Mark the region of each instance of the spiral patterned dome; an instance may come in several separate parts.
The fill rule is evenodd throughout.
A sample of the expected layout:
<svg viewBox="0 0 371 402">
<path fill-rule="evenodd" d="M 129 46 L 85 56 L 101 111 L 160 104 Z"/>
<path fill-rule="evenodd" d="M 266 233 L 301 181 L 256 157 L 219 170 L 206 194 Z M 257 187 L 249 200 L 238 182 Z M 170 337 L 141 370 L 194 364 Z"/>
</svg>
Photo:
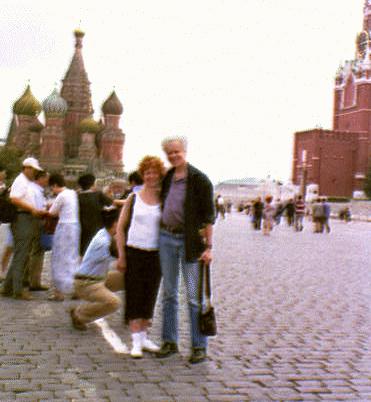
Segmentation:
<svg viewBox="0 0 371 402">
<path fill-rule="evenodd" d="M 49 117 L 63 117 L 66 113 L 68 108 L 67 106 L 67 102 L 61 97 L 56 89 L 54 89 L 52 93 L 44 100 L 43 104 L 43 108 L 46 116 Z"/>
<path fill-rule="evenodd" d="M 13 112 L 17 115 L 38 116 L 42 109 L 40 102 L 35 98 L 30 89 L 30 85 L 28 85 L 24 93 L 14 104 L 13 108 Z"/>
<path fill-rule="evenodd" d="M 116 91 L 113 91 L 106 101 L 103 103 L 102 107 L 102 111 L 104 115 L 121 115 L 123 112 L 123 107 L 120 101 L 115 92 Z"/>
<path fill-rule="evenodd" d="M 79 131 L 82 133 L 91 133 L 98 134 L 102 129 L 102 128 L 101 124 L 95 121 L 91 116 L 80 121 L 79 126 Z"/>
</svg>

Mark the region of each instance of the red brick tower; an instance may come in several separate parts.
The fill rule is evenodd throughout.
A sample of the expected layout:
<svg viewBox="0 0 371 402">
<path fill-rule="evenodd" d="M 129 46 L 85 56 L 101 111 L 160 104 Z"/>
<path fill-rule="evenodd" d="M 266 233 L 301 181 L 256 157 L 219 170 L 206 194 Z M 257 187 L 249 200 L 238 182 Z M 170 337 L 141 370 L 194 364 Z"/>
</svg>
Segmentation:
<svg viewBox="0 0 371 402">
<path fill-rule="evenodd" d="M 102 110 L 104 117 L 104 128 L 100 137 L 100 156 L 103 167 L 115 174 L 118 175 L 123 171 L 123 150 L 125 138 L 125 135 L 119 127 L 120 117 L 123 112 L 123 107 L 114 90 L 107 100 L 103 103 Z"/>
<path fill-rule="evenodd" d="M 43 103 L 43 108 L 45 113 L 46 123 L 45 127 L 41 134 L 40 161 L 43 166 L 47 167 L 48 170 L 55 171 L 61 170 L 63 168 L 64 160 L 64 130 L 63 132 L 64 117 L 67 111 L 67 103 L 58 93 L 55 88 L 52 93 Z"/>
<path fill-rule="evenodd" d="M 311 182 L 318 184 L 321 194 L 332 195 L 344 195 L 351 196 L 356 191 L 362 191 L 371 153 L 371 11 L 371 0 L 366 0 L 364 7 L 363 31 L 358 34 L 356 41 L 356 56 L 354 60 L 346 61 L 344 65 L 339 68 L 336 75 L 334 93 L 334 105 L 333 130 L 314 129 L 296 133 L 295 137 L 293 167 L 293 180 L 297 185 L 301 179 L 303 165 L 301 156 L 304 150 L 308 153 L 308 176 Z"/>
<path fill-rule="evenodd" d="M 91 98 L 90 85 L 87 74 L 85 70 L 82 54 L 82 41 L 85 33 L 79 30 L 74 30 L 75 40 L 75 52 L 64 79 L 62 88 L 61 95 L 67 102 L 68 109 L 65 117 L 64 128 L 66 141 L 65 144 L 66 159 L 78 157 L 78 149 L 81 141 L 79 129 L 79 122 L 85 118 L 92 116 L 93 110 Z"/>
</svg>

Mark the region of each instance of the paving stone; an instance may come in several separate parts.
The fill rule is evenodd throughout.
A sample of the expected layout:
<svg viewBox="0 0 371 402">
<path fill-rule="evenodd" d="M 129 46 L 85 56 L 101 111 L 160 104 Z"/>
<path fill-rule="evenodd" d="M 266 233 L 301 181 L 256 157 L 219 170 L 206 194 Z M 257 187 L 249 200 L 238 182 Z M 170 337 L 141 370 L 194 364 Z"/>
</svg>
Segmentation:
<svg viewBox="0 0 371 402">
<path fill-rule="evenodd" d="M 66 299 L 63 303 L 49 303 L 42 292 L 35 294 L 36 300 L 29 303 L 4 299 L 0 323 L 2 330 L 0 341 L 0 400 L 31 400 L 36 394 L 48 401 L 149 401 L 174 402 L 300 400 L 371 400 L 371 339 L 370 295 L 369 250 L 371 236 L 370 223 L 357 223 L 345 226 L 334 221 L 331 236 L 314 235 L 308 228 L 308 221 L 303 232 L 296 233 L 284 224 L 276 227 L 269 238 L 252 230 L 247 216 L 235 213 L 215 225 L 214 260 L 212 268 L 213 296 L 218 322 L 218 336 L 209 340 L 209 362 L 192 367 L 187 361 L 190 347 L 188 314 L 183 290 L 180 295 L 179 354 L 168 359 L 157 359 L 148 354 L 141 361 L 117 354 L 102 336 L 99 329 L 93 323 L 84 333 L 73 330 L 67 310 L 80 302 Z M 127 345 L 131 343 L 129 329 L 122 325 L 122 310 L 106 320 Z M 156 305 L 151 338 L 161 343 L 161 302 Z M 50 254 L 44 267 L 43 282 L 48 283 L 50 276 Z M 0 250 L 3 245 L 3 233 L 0 225 Z"/>
</svg>

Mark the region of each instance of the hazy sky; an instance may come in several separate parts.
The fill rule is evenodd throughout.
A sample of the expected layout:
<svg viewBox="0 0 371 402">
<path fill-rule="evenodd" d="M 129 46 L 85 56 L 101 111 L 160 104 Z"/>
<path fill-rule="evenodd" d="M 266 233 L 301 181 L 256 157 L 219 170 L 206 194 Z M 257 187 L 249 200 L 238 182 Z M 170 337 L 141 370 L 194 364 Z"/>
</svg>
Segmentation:
<svg viewBox="0 0 371 402">
<path fill-rule="evenodd" d="M 178 134 L 187 136 L 189 141 L 189 161 L 209 174 L 214 182 L 229 178 L 270 176 L 284 180 L 290 179 L 294 132 L 319 126 L 331 129 L 332 117 L 334 76 L 339 64 L 354 57 L 356 35 L 362 28 L 364 0 L 166 0 L 76 1 L 53 2 L 41 0 L 0 0 L 1 13 L 0 32 L 0 137 L 5 137 L 11 117 L 11 105 L 23 92 L 29 79 L 34 95 L 41 101 L 50 94 L 56 82 L 59 88 L 74 51 L 73 30 L 79 26 L 85 31 L 83 54 L 92 92 L 95 118 L 99 119 L 101 105 L 114 87 L 124 106 L 121 127 L 126 134 L 124 161 L 126 170 L 132 170 L 144 154 L 163 155 L 159 144 L 164 136 Z"/>
</svg>

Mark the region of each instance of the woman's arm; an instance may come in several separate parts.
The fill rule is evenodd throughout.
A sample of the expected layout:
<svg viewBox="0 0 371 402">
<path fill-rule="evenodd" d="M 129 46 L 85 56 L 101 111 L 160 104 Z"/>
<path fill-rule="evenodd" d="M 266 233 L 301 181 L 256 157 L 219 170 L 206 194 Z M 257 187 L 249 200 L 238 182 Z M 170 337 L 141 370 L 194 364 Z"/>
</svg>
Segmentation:
<svg viewBox="0 0 371 402">
<path fill-rule="evenodd" d="M 126 269 L 126 255 L 125 251 L 126 239 L 126 231 L 127 227 L 129 218 L 129 211 L 133 200 L 131 195 L 128 200 L 125 204 L 121 210 L 119 218 L 117 227 L 116 240 L 118 252 L 118 256 L 117 267 L 118 270 L 124 272 Z"/>
</svg>

